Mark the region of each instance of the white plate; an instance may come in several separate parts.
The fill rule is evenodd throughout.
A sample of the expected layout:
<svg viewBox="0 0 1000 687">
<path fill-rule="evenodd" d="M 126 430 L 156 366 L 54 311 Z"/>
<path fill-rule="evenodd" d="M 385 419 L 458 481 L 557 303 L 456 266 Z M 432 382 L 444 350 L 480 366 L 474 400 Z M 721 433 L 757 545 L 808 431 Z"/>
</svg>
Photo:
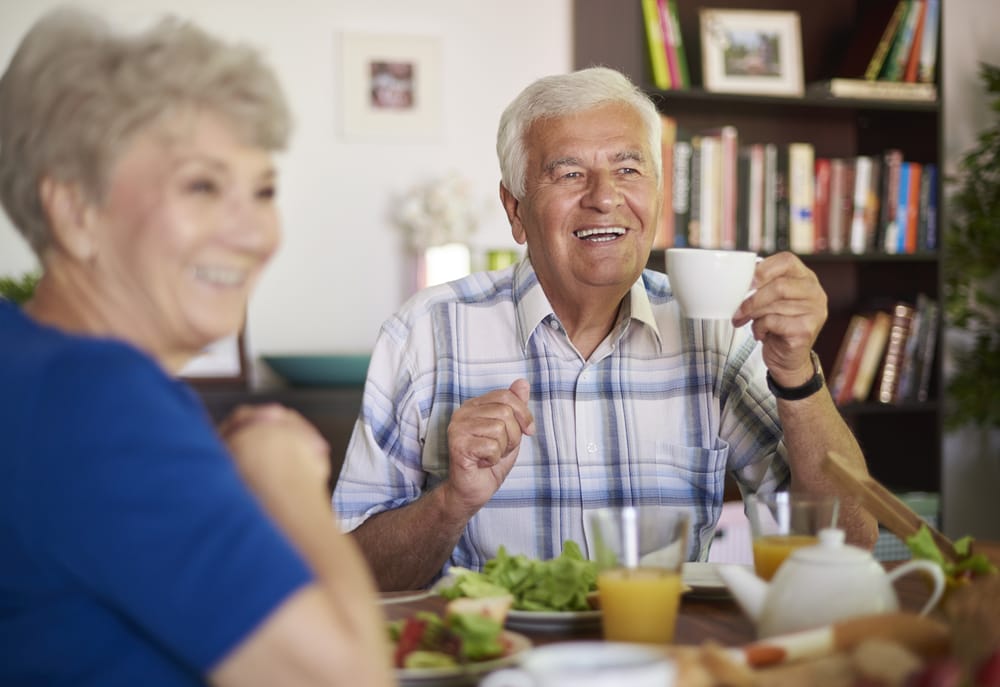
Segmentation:
<svg viewBox="0 0 1000 687">
<path fill-rule="evenodd" d="M 523 635 L 505 630 L 501 636 L 509 643 L 509 651 L 503 656 L 492 660 L 470 663 L 463 666 L 430 668 L 397 669 L 394 673 L 402 686 L 445 686 L 474 685 L 482 675 L 500 668 L 510 666 L 517 662 L 519 653 L 531 648 L 532 642 Z"/>
<path fill-rule="evenodd" d="M 569 632 L 599 627 L 601 622 L 601 610 L 577 611 L 529 611 L 512 609 L 508 613 L 505 625 L 509 628 L 531 632 Z"/>
<path fill-rule="evenodd" d="M 708 562 L 684 562 L 682 570 L 682 581 L 690 589 L 685 595 L 695 598 L 708 598 L 722 599 L 731 597 L 731 593 L 717 571 L 717 564 Z"/>
</svg>

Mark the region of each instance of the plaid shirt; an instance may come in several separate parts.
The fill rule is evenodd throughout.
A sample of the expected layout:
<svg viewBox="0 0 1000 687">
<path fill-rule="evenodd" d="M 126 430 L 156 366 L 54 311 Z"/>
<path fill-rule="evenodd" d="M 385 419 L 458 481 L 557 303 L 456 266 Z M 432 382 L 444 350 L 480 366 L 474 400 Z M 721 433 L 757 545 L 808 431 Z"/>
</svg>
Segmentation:
<svg viewBox="0 0 1000 687">
<path fill-rule="evenodd" d="M 449 562 L 478 570 L 503 544 L 509 552 L 545 559 L 558 555 L 569 538 L 588 551 L 586 512 L 609 505 L 632 504 L 689 511 L 692 521 L 688 556 L 705 560 L 722 506 L 725 473 L 731 471 L 744 493 L 785 488 L 789 478 L 775 400 L 766 387 L 762 357 L 748 327 L 735 330 L 728 321 L 682 319 L 665 274 L 646 270 L 625 299 L 614 328 L 588 360 L 581 359 L 552 309 L 527 258 L 517 265 L 497 272 L 483 272 L 420 292 L 384 324 L 374 348 L 361 411 L 334 494 L 333 504 L 346 530 L 354 529 L 369 516 L 410 503 L 448 477 L 447 427 L 453 412 L 464 402 L 523 377 L 532 385 L 529 405 L 537 426 L 535 436 L 523 436 L 516 464 L 494 497 L 471 519 Z"/>
</svg>

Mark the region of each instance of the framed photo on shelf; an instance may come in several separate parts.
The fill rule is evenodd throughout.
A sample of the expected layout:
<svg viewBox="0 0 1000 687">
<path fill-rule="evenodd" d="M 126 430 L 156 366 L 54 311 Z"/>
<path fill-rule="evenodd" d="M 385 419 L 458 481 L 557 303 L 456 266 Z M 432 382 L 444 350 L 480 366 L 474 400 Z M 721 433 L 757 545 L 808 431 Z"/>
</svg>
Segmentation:
<svg viewBox="0 0 1000 687">
<path fill-rule="evenodd" d="M 220 340 L 208 346 L 182 369 L 179 376 L 193 386 L 201 388 L 207 387 L 246 388 L 248 383 L 246 349 L 244 331 L 237 334 Z"/>
<path fill-rule="evenodd" d="M 431 140 L 439 137 L 443 131 L 443 108 L 440 40 L 436 37 L 347 33 L 341 35 L 341 93 L 342 133 L 345 139 L 361 141 L 410 140 Z"/>
<path fill-rule="evenodd" d="M 804 93 L 800 24 L 799 13 L 792 11 L 745 10 L 714 9 L 703 8 L 699 13 L 704 88 L 708 91 L 766 95 L 800 96 Z"/>
</svg>

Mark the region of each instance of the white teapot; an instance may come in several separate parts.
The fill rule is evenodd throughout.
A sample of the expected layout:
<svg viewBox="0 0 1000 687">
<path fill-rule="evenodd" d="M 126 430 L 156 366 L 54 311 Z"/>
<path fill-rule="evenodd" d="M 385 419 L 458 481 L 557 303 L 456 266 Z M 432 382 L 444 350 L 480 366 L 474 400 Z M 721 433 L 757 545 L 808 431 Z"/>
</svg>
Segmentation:
<svg viewBox="0 0 1000 687">
<path fill-rule="evenodd" d="M 879 562 L 866 550 L 844 543 L 845 531 L 831 528 L 819 532 L 819 544 L 798 549 L 780 566 L 770 584 L 757 577 L 746 567 L 737 565 L 720 565 L 718 572 L 743 610 L 757 626 L 758 637 L 768 637 L 826 625 L 848 617 L 898 611 L 898 600 L 892 584 L 899 577 L 918 570 L 929 574 L 934 582 L 934 590 L 921 611 L 924 615 L 938 602 L 946 584 L 940 565 L 928 560 L 912 560 L 887 573 Z"/>
</svg>

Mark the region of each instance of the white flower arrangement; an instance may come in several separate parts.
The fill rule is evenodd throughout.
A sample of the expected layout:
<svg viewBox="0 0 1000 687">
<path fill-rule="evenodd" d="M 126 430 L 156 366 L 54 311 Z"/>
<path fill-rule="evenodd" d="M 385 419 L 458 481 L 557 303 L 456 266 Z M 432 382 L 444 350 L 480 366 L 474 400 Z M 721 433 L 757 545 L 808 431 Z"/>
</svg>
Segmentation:
<svg viewBox="0 0 1000 687">
<path fill-rule="evenodd" d="M 469 184 L 458 174 L 452 173 L 444 177 L 415 187 L 404 196 L 394 215 L 394 220 L 407 234 L 407 243 L 412 250 L 421 251 L 427 248 L 452 243 L 464 243 L 477 230 L 479 215 Z"/>
</svg>

